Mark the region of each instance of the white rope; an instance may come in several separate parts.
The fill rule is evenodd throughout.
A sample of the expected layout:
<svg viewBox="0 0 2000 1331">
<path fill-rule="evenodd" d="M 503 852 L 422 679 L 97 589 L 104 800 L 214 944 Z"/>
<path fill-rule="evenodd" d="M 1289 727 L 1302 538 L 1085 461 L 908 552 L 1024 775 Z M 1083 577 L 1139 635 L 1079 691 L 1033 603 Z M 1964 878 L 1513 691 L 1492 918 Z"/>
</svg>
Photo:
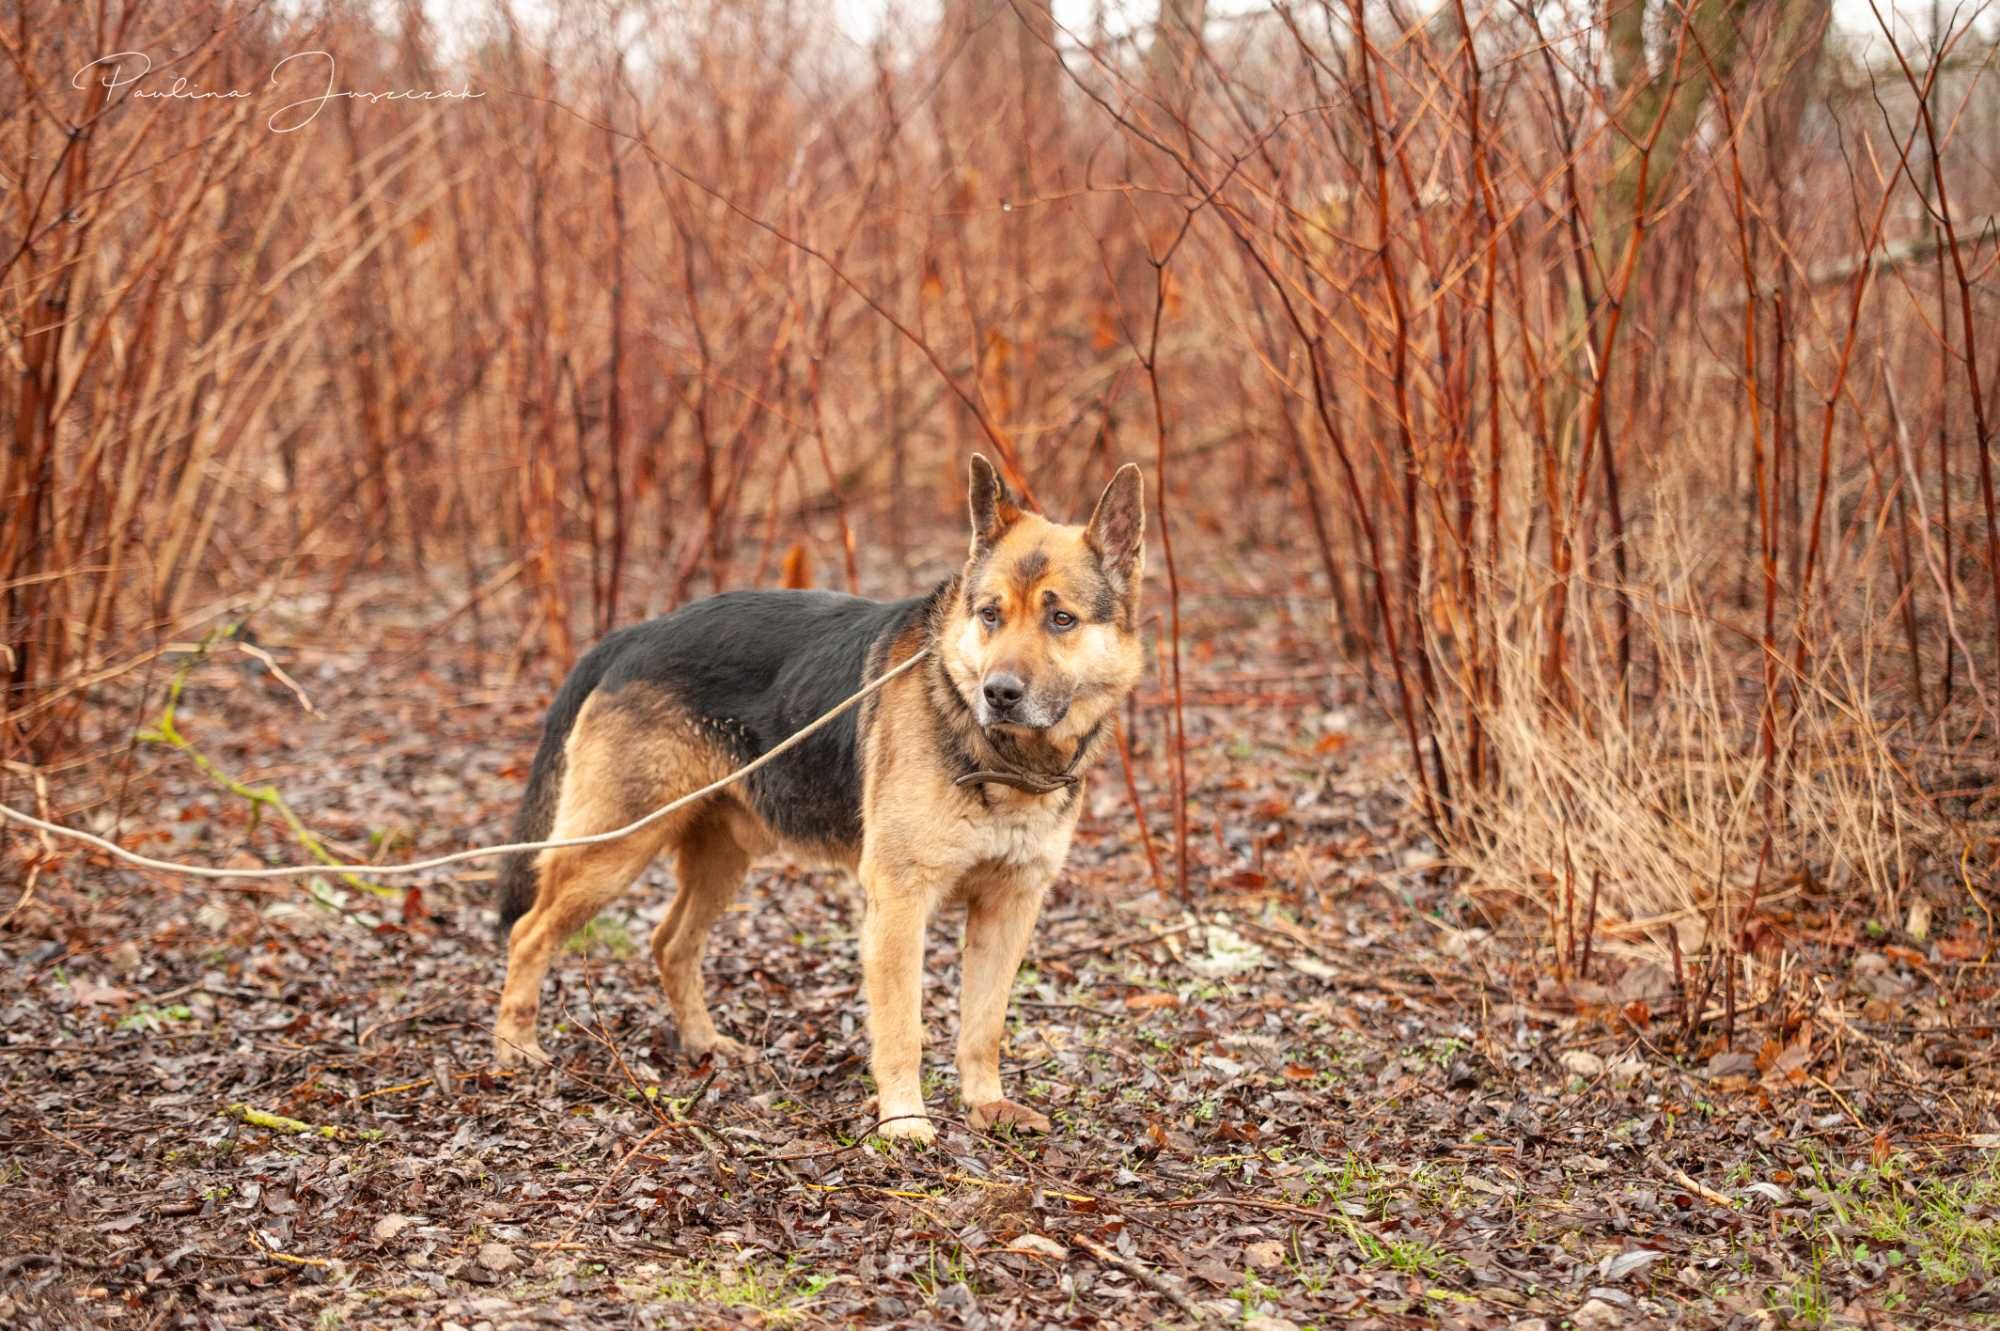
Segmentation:
<svg viewBox="0 0 2000 1331">
<path fill-rule="evenodd" d="M 221 869 L 190 865 L 139 855 L 97 835 L 41 819 L 0 803 L 0 816 L 33 828 L 76 840 L 143 868 L 203 878 L 253 879 L 344 873 L 383 877 L 425 872 L 456 863 L 514 853 L 588 846 L 619 840 L 750 775 L 800 743 L 900 675 L 906 673 L 930 653 L 926 647 L 883 674 L 762 755 L 723 778 L 660 807 L 622 828 L 593 835 L 474 848 L 414 863 L 391 865 L 357 863 Z"/>
</svg>

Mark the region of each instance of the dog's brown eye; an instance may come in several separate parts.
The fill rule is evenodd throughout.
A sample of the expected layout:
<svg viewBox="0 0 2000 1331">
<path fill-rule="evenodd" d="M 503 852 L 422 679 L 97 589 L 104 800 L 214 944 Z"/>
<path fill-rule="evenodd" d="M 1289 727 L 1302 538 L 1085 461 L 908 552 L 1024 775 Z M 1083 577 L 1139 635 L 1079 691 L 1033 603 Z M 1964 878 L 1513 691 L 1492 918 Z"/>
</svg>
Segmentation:
<svg viewBox="0 0 2000 1331">
<path fill-rule="evenodd" d="M 1053 627 L 1059 630 L 1066 630 L 1075 626 L 1077 622 L 1075 615 L 1063 610 L 1054 610 L 1050 616 L 1050 622 Z"/>
<path fill-rule="evenodd" d="M 1001 619 L 1000 611 L 995 606 L 985 606 L 979 612 L 979 619 L 984 626 L 990 629 L 998 626 Z"/>
</svg>

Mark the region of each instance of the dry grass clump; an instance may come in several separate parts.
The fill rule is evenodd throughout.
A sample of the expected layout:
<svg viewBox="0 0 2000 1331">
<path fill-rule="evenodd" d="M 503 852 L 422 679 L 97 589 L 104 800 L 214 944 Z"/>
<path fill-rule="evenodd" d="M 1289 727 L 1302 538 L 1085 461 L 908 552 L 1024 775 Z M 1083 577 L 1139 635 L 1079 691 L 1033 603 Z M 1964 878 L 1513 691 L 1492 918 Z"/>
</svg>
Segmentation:
<svg viewBox="0 0 2000 1331">
<path fill-rule="evenodd" d="M 1853 916 L 1897 927 L 1915 902 L 1983 902 L 1969 871 L 1991 874 L 2000 814 L 1990 792 L 1952 788 L 1982 769 L 1954 762 L 1937 737 L 1957 731 L 1977 744 L 1991 717 L 1970 692 L 1943 718 L 1918 717 L 1893 702 L 1909 689 L 1892 655 L 1894 620 L 1861 594 L 1849 613 L 1878 623 L 1878 634 L 1853 646 L 1834 638 L 1795 672 L 1788 652 L 1779 672 L 1778 715 L 1767 720 L 1761 652 L 1754 633 L 1716 613 L 1709 589 L 1730 563 L 1683 519 L 1662 523 L 1646 539 L 1646 566 L 1653 574 L 1633 623 L 1644 677 L 1628 702 L 1617 687 L 1615 663 L 1597 652 L 1574 663 L 1581 680 L 1568 707 L 1554 701 L 1541 661 L 1516 648 L 1504 652 L 1493 695 L 1477 709 L 1497 776 L 1465 801 L 1452 852 L 1473 891 L 1522 904 L 1547 921 L 1548 943 L 1572 964 L 1591 927 L 1622 950 L 1662 963 L 1697 957 L 1733 961 L 1756 940 L 1758 916 L 1832 902 Z"/>
</svg>

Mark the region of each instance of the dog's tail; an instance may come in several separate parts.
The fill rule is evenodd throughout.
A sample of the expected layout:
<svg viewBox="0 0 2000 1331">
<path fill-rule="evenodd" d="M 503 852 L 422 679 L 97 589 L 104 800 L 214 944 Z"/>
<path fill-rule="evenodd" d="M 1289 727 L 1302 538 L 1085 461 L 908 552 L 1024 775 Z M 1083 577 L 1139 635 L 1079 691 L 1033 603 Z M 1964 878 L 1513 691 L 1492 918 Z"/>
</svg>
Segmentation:
<svg viewBox="0 0 2000 1331">
<path fill-rule="evenodd" d="M 566 766 L 566 742 L 585 701 L 603 676 L 607 662 L 605 653 L 599 650 L 587 654 L 568 675 L 549 707 L 527 786 L 513 824 L 512 841 L 546 840 L 552 829 Z M 498 926 L 500 937 L 505 941 L 514 923 L 531 909 L 537 896 L 539 852 L 517 852 L 506 857 L 501 867 Z"/>
</svg>

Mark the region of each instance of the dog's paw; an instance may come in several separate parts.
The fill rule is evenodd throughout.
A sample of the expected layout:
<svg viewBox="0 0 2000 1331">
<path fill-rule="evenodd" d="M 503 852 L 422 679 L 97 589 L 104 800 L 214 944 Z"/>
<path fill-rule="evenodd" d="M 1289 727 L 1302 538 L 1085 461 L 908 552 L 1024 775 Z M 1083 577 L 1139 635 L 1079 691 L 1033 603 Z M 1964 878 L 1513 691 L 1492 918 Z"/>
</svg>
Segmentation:
<svg viewBox="0 0 2000 1331">
<path fill-rule="evenodd" d="M 926 1115 L 918 1112 L 887 1117 L 875 1126 L 875 1134 L 891 1140 L 905 1140 L 927 1145 L 935 1140 L 936 1128 Z"/>
<path fill-rule="evenodd" d="M 495 1038 L 495 1058 L 501 1068 L 517 1068 L 525 1066 L 544 1067 L 552 1065 L 553 1060 L 541 1047 L 533 1034 L 521 1039 L 514 1039 L 502 1034 Z"/>
<path fill-rule="evenodd" d="M 1045 1134 L 1052 1130 L 1051 1120 L 1039 1112 L 1004 1098 L 970 1108 L 967 1120 L 975 1130 L 986 1130 L 998 1127 L 1005 1127 L 1020 1131 Z"/>
<path fill-rule="evenodd" d="M 683 1044 L 684 1050 L 697 1061 L 712 1057 L 716 1063 L 740 1067 L 755 1067 L 763 1062 L 762 1052 L 732 1038 L 717 1035 L 703 1045 Z"/>
</svg>

